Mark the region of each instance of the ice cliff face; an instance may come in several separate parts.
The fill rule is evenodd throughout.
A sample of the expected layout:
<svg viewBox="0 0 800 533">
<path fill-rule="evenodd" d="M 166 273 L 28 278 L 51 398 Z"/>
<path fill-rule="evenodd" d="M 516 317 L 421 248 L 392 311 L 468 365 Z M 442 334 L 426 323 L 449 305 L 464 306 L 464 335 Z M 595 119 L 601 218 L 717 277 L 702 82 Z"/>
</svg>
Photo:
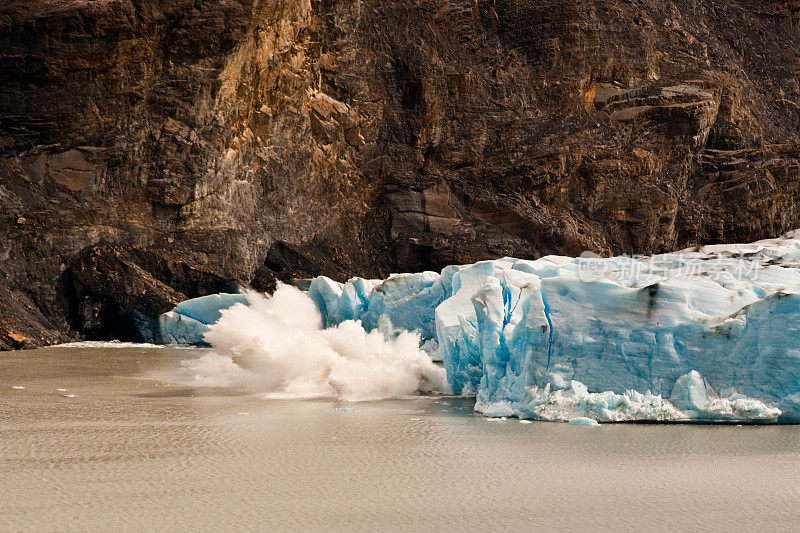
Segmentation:
<svg viewBox="0 0 800 533">
<path fill-rule="evenodd" d="M 313 280 L 309 292 L 329 326 L 350 319 L 361 320 L 367 329 L 396 327 L 419 331 L 424 343 L 436 342 L 454 393 L 477 396 L 476 409 L 488 415 L 554 420 L 586 416 L 601 421 L 642 420 L 800 420 L 800 233 L 781 238 L 742 246 L 718 246 L 647 257 L 577 258 L 550 256 L 531 261 L 508 258 L 446 268 L 440 273 L 400 274 L 381 282 L 354 279 L 342 285 L 321 276 Z"/>
<path fill-rule="evenodd" d="M 173 309 L 159 317 L 159 342 L 166 344 L 177 344 L 206 345 L 204 338 L 209 329 L 210 325 L 216 323 L 221 317 L 221 311 L 229 308 L 239 303 L 248 304 L 246 296 L 242 294 L 236 294 L 220 293 L 197 298 L 182 302 Z"/>
</svg>

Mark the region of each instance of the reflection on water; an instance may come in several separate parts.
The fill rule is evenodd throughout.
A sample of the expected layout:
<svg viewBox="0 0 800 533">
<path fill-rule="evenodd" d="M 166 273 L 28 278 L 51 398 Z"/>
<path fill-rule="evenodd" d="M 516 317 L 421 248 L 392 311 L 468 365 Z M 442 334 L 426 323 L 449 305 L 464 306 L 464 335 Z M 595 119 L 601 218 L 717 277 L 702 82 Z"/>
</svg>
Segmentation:
<svg viewBox="0 0 800 533">
<path fill-rule="evenodd" d="M 540 525 L 569 530 L 665 530 L 792 529 L 800 520 L 800 483 L 795 472 L 800 458 L 800 427 L 609 425 L 591 428 L 554 423 L 522 424 L 515 420 L 490 421 L 472 413 L 472 401 L 455 398 L 425 397 L 354 404 L 326 401 L 270 400 L 223 389 L 200 390 L 169 382 L 180 359 L 196 355 L 186 350 L 132 348 L 54 348 L 0 355 L 0 529 L 73 531 L 174 529 L 315 530 L 420 530 L 521 529 Z"/>
</svg>

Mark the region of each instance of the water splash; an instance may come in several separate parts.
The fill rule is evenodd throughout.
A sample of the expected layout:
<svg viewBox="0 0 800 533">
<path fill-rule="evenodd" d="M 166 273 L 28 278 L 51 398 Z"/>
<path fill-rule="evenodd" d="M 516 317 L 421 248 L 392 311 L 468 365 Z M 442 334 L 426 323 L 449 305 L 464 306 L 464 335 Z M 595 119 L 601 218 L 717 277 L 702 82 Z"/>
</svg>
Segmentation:
<svg viewBox="0 0 800 533">
<path fill-rule="evenodd" d="M 281 284 L 270 298 L 254 292 L 247 295 L 249 306 L 238 304 L 222 312 L 222 316 L 205 335 L 205 339 L 212 347 L 212 351 L 183 365 L 194 386 L 240 387 L 278 397 L 304 398 L 315 397 L 332 397 L 348 401 L 362 401 L 405 396 L 419 392 L 444 392 L 448 390 L 444 370 L 433 363 L 429 355 L 419 348 L 420 339 L 417 333 L 403 332 L 389 341 L 378 331 L 366 332 L 359 321 L 346 321 L 332 328 L 323 329 L 321 316 L 312 300 L 304 293 L 293 287 Z"/>
</svg>

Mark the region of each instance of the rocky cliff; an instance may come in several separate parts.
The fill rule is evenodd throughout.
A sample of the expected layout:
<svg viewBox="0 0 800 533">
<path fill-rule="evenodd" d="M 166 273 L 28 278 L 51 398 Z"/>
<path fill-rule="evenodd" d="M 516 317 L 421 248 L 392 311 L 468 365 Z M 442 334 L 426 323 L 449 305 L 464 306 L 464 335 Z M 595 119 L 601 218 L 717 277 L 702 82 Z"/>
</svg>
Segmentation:
<svg viewBox="0 0 800 533">
<path fill-rule="evenodd" d="M 706 242 L 745 241 L 772 236 L 800 226 L 800 1 L 675 0 L 5 0 L 0 11 L 0 347 L 30 347 L 74 337 L 136 339 L 153 317 L 181 299 L 246 284 L 267 289 L 276 279 L 325 273 L 337 278 L 430 268 L 504 255 L 526 257 L 593 250 L 601 253 L 654 252 Z"/>
</svg>

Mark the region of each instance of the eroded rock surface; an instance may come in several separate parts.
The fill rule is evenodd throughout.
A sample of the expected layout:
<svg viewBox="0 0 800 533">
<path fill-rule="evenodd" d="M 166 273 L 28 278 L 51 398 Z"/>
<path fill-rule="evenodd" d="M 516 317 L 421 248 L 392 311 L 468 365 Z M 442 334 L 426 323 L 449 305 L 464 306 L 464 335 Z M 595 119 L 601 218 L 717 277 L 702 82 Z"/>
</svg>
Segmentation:
<svg viewBox="0 0 800 533">
<path fill-rule="evenodd" d="M 125 312 L 160 309 L 180 294 L 189 298 L 223 283 L 251 283 L 268 289 L 276 278 L 325 274 L 342 279 L 354 274 L 385 277 L 390 272 L 438 268 L 497 256 L 536 257 L 546 253 L 658 252 L 700 243 L 759 240 L 800 226 L 800 1 L 754 2 L 749 0 L 8 0 L 0 6 L 0 347 L 35 346 L 82 334 L 95 337 L 121 335 L 111 325 L 78 319 L 74 280 L 94 279 L 87 258 L 100 245 L 103 257 L 120 253 L 129 276 L 88 283 L 85 295 Z M 159 291 L 159 306 L 139 302 L 134 290 Z"/>
</svg>

